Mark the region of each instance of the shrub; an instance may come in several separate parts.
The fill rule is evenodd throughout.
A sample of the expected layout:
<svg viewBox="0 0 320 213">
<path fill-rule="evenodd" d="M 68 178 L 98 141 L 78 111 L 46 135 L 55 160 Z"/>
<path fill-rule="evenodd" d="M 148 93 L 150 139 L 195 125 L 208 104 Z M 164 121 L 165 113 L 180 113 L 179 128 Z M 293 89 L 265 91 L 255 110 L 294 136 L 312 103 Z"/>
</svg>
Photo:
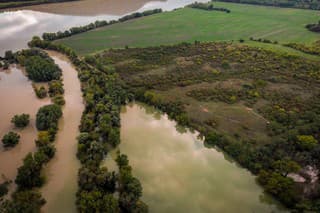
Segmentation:
<svg viewBox="0 0 320 213">
<path fill-rule="evenodd" d="M 33 87 L 35 93 L 37 97 L 41 99 L 47 97 L 47 89 L 46 91 L 45 87 L 42 86 L 38 89 L 34 84 Z"/>
<path fill-rule="evenodd" d="M 2 144 L 3 142 L 4 147 L 13 147 L 17 144 L 19 143 L 20 137 L 17 133 L 13 132 L 10 132 L 5 135 L 4 136 L 2 139 Z"/>
<path fill-rule="evenodd" d="M 65 100 L 63 96 L 62 95 L 58 95 L 54 97 L 53 100 L 54 104 L 62 106 L 63 105 L 65 105 Z"/>
<path fill-rule="evenodd" d="M 20 127 L 25 127 L 29 124 L 30 120 L 30 115 L 28 114 L 23 114 L 19 115 L 15 115 L 12 119 L 11 122 L 17 127 L 22 128 Z"/>
</svg>

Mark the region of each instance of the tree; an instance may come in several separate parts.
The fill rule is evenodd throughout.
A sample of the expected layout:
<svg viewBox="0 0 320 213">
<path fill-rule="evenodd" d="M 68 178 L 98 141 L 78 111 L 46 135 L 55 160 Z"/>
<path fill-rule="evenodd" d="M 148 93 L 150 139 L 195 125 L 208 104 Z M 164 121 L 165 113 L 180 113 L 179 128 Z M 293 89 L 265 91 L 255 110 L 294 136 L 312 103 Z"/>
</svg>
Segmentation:
<svg viewBox="0 0 320 213">
<path fill-rule="evenodd" d="M 38 130 L 50 130 L 48 129 L 53 128 L 57 129 L 57 125 L 58 119 L 62 116 L 62 112 L 61 107 L 55 104 L 50 104 L 52 105 L 47 105 L 40 108 L 37 113 L 36 118 L 36 126 Z"/>
<path fill-rule="evenodd" d="M 289 159 L 285 159 L 281 160 L 278 160 L 273 163 L 273 167 L 275 170 L 276 171 L 281 174 L 285 177 L 290 173 L 294 173 L 298 172 L 301 168 L 299 164 L 294 161 L 293 161 Z"/>
<path fill-rule="evenodd" d="M 19 143 L 20 137 L 17 133 L 10 131 L 10 132 L 3 136 L 2 141 L 2 142 L 5 148 L 6 147 L 13 147 L 17 144 Z"/>
<path fill-rule="evenodd" d="M 43 179 L 41 177 L 41 167 L 42 167 L 41 163 L 36 160 L 34 156 L 30 153 L 26 156 L 26 157 L 23 162 L 23 165 L 19 168 L 18 169 L 18 173 L 15 182 L 21 189 L 30 189 L 34 187 L 39 187 L 43 183 Z"/>
<path fill-rule="evenodd" d="M 311 135 L 298 135 L 297 138 L 297 143 L 298 147 L 304 150 L 310 150 L 314 148 L 318 143 L 318 141 Z"/>
<path fill-rule="evenodd" d="M 13 200 L 8 200 L 0 204 L 0 212 L 5 213 L 18 213 L 22 212 L 27 213 L 40 213 L 40 211 L 41 207 L 45 204 L 45 200 L 42 198 L 40 193 L 35 191 L 29 190 L 25 190 L 27 191 L 19 191 L 13 194 L 12 199 Z"/>
<path fill-rule="evenodd" d="M 29 124 L 30 120 L 30 115 L 28 114 L 24 114 L 24 113 L 20 115 L 15 115 L 11 120 L 11 121 L 15 126 L 20 128 L 25 127 Z"/>
</svg>

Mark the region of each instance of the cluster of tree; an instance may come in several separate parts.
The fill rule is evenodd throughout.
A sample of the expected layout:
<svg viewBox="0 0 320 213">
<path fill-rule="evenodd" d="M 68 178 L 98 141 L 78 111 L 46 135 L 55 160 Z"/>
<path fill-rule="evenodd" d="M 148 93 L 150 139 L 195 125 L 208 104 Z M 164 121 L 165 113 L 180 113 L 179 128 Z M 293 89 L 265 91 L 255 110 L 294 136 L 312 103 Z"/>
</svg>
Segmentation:
<svg viewBox="0 0 320 213">
<path fill-rule="evenodd" d="M 19 135 L 16 133 L 11 131 L 9 132 L 3 136 L 2 141 L 4 147 L 13 147 L 18 144 L 20 139 L 20 135 Z"/>
<path fill-rule="evenodd" d="M 20 115 L 16 115 L 11 119 L 11 123 L 13 123 L 16 127 L 20 128 L 25 127 L 29 124 L 30 120 L 30 116 L 31 115 L 27 114 L 24 113 Z"/>
<path fill-rule="evenodd" d="M 59 80 L 62 74 L 61 70 L 48 55 L 47 53 L 39 49 L 35 48 L 30 48 L 32 49 L 27 49 L 19 51 L 13 54 L 11 62 L 14 63 L 18 63 L 23 66 L 25 67 L 28 77 L 32 80 L 38 82 L 45 82 L 53 80 Z"/>
<path fill-rule="evenodd" d="M 285 44 L 283 45 L 294 49 L 295 49 L 308 54 L 316 55 L 320 55 L 320 40 L 317 41 L 313 43 L 314 44 L 308 46 L 304 44 L 295 43 L 291 43 Z"/>
<path fill-rule="evenodd" d="M 273 41 L 268 39 L 256 38 L 250 37 L 250 40 L 253 41 L 265 43 L 274 44 L 278 44 L 278 41 Z"/>
<path fill-rule="evenodd" d="M 222 8 L 214 7 L 215 6 L 211 3 L 207 3 L 195 2 L 186 6 L 188 7 L 198 9 L 210 11 L 220 11 L 224 12 L 229 13 L 232 11 L 226 8 Z"/>
<path fill-rule="evenodd" d="M 98 28 L 105 26 L 112 25 L 116 23 L 123 22 L 133 19 L 140 18 L 140 17 L 149 16 L 155 14 L 160 13 L 163 11 L 160 9 L 155 9 L 153 10 L 149 10 L 142 12 L 137 12 L 123 17 L 118 19 L 119 20 L 103 21 L 105 20 L 101 21 L 98 20 L 93 23 L 88 24 L 88 25 L 77 27 L 73 27 L 63 32 L 60 31 L 55 33 L 43 33 L 42 37 L 44 40 L 51 41 L 64 38 L 67 37 L 77 34 L 92 30 Z"/>
<path fill-rule="evenodd" d="M 241 3 L 248 4 L 261 5 L 270 6 L 281 7 L 296 8 L 309 9 L 316 10 L 320 10 L 320 2 L 317 0 L 213 0 L 216 1 L 226 2 Z"/>
<path fill-rule="evenodd" d="M 313 32 L 320 32 L 320 20 L 318 23 L 314 24 L 307 24 L 306 27 L 307 29 Z"/>
</svg>

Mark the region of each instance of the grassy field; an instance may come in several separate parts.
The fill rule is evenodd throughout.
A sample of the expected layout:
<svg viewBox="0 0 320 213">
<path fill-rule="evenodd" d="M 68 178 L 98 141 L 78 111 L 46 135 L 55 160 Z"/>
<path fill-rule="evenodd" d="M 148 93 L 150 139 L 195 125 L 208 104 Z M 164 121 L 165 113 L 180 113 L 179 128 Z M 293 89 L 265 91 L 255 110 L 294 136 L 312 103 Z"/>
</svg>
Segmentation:
<svg viewBox="0 0 320 213">
<path fill-rule="evenodd" d="M 222 7 L 230 9 L 232 13 L 227 13 L 215 11 L 207 11 L 196 9 L 186 8 L 174 11 L 151 16 L 106 27 L 80 34 L 58 41 L 71 47 L 81 54 L 85 54 L 100 51 L 107 48 L 122 48 L 127 45 L 131 47 L 139 47 L 154 46 L 164 44 L 172 44 L 185 41 L 192 42 L 195 40 L 206 41 L 226 41 L 243 39 L 247 40 L 251 37 L 258 38 L 265 38 L 282 43 L 293 42 L 310 44 L 320 38 L 318 34 L 310 32 L 303 27 L 307 24 L 319 21 L 319 11 L 279 8 L 249 5 L 218 2 L 214 3 L 215 7 Z M 285 50 L 279 45 L 274 45 L 276 50 Z"/>
</svg>

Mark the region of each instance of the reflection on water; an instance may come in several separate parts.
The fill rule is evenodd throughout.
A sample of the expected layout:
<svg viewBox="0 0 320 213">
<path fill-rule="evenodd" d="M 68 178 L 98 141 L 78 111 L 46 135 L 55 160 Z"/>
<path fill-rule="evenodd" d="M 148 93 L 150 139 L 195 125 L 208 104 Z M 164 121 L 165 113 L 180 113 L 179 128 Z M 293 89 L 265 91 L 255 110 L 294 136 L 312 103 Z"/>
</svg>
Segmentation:
<svg viewBox="0 0 320 213">
<path fill-rule="evenodd" d="M 77 189 L 77 176 L 80 165 L 76 157 L 77 146 L 77 142 L 76 138 L 79 134 L 78 127 L 80 123 L 81 116 L 84 109 L 84 105 L 82 99 L 82 95 L 80 87 L 80 83 L 77 77 L 77 72 L 71 64 L 68 59 L 61 55 L 54 52 L 49 52 L 49 55 L 53 58 L 55 62 L 63 71 L 63 80 L 65 92 L 64 96 L 66 103 L 63 109 L 63 117 L 59 124 L 59 131 L 55 142 L 56 152 L 55 156 L 49 163 L 46 169 L 47 183 L 41 190 L 43 195 L 47 202 L 43 210 L 48 213 L 76 212 L 75 201 L 75 197 Z"/>
<path fill-rule="evenodd" d="M 82 1 L 78 1 L 54 4 L 50 4 L 27 7 L 22 10 L 18 7 L 19 11 L 4 12 L 0 13 L 0 55 L 4 54 L 5 50 L 16 50 L 28 47 L 26 42 L 30 41 L 33 36 L 41 36 L 43 32 L 56 32 L 60 30 L 63 31 L 75 26 L 79 26 L 91 23 L 97 20 L 112 20 L 117 19 L 126 14 L 136 11 L 142 11 L 150 9 L 161 8 L 164 10 L 171 10 L 178 7 L 181 7 L 194 1 L 192 0 L 174 0 L 149 2 L 146 0 L 126 0 L 122 1 L 114 0 L 109 0 L 105 1 L 101 0 L 84 0 Z M 78 6 L 74 8 L 73 3 Z M 199 0 L 203 2 L 208 0 Z"/>
<path fill-rule="evenodd" d="M 39 100 L 35 95 L 30 82 L 20 69 L 15 66 L 11 66 L 9 72 L 0 71 L 0 98 L 1 102 L 0 107 L 0 138 L 9 131 L 14 131 L 21 135 L 19 144 L 13 148 L 7 150 L 3 148 L 1 142 L 0 149 L 0 183 L 5 179 L 14 180 L 16 176 L 18 167 L 22 165 L 23 158 L 30 152 L 35 151 L 35 145 L 34 141 L 37 136 L 37 131 L 35 125 L 35 116 L 38 109 L 44 105 L 50 103 L 49 99 Z M 30 114 L 30 123 L 26 128 L 20 129 L 14 127 L 14 125 L 10 122 L 12 117 L 16 114 L 21 114 L 23 113 Z"/>
<path fill-rule="evenodd" d="M 164 115 L 158 116 L 159 112 L 150 107 L 134 104 L 125 108 L 121 115 L 121 141 L 120 148 L 121 152 L 127 154 L 133 169 L 134 174 L 141 180 L 143 187 L 143 200 L 149 205 L 151 212 L 263 212 L 280 211 L 276 205 L 274 200 L 263 194 L 261 187 L 256 184 L 254 176 L 244 169 L 224 159 L 223 153 L 219 152 L 214 149 L 209 149 L 205 148 L 202 141 L 197 138 L 197 134 L 187 131 L 183 133 L 179 133 L 176 129 L 176 123 L 170 120 Z"/>
</svg>

